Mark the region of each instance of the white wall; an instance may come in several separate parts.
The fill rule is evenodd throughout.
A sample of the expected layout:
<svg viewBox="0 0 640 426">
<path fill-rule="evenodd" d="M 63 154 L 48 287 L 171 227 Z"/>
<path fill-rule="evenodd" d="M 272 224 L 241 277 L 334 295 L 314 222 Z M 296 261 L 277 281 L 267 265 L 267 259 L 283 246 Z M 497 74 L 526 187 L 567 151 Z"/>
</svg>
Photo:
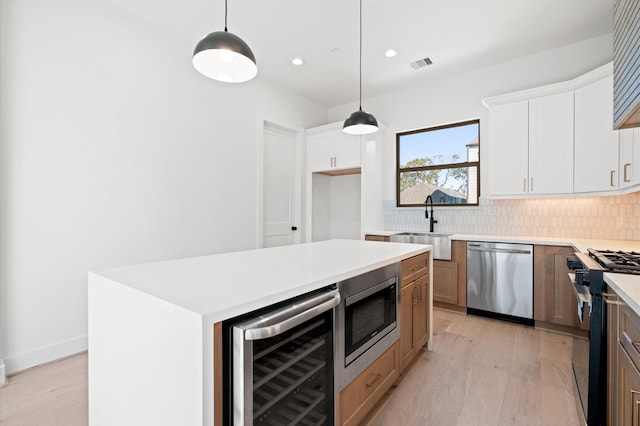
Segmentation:
<svg viewBox="0 0 640 426">
<path fill-rule="evenodd" d="M 312 173 L 312 241 L 318 241 L 330 239 L 361 239 L 361 174 L 356 174 L 332 176 L 316 173 Z"/>
<path fill-rule="evenodd" d="M 107 0 L 90 1 L 74 0 L 2 0 L 0 9 L 0 359 L 4 359 L 9 373 L 87 348 L 87 271 L 98 268 L 256 247 L 257 235 L 257 175 L 263 120 L 299 129 L 326 123 L 326 109 L 261 77 L 241 85 L 225 85 L 200 76 L 191 65 L 192 50 L 201 34 L 194 34 L 194 40 L 185 40 L 132 15 Z"/>
<path fill-rule="evenodd" d="M 442 124 L 480 118 L 481 136 L 480 152 L 482 157 L 482 140 L 486 140 L 488 110 L 482 105 L 481 100 L 486 97 L 563 81 L 573 78 L 612 60 L 612 35 L 607 35 L 542 53 L 495 65 L 483 69 L 449 77 L 404 90 L 362 100 L 362 107 L 374 115 L 387 126 L 382 147 L 384 162 L 384 199 L 395 199 L 395 137 L 398 132 L 429 127 Z M 329 109 L 329 121 L 344 120 L 358 105 L 354 103 L 336 106 Z M 415 72 L 429 73 L 429 68 Z M 481 183 L 486 183 L 488 179 L 481 179 Z M 484 178 L 484 172 L 481 164 L 481 172 Z"/>
</svg>

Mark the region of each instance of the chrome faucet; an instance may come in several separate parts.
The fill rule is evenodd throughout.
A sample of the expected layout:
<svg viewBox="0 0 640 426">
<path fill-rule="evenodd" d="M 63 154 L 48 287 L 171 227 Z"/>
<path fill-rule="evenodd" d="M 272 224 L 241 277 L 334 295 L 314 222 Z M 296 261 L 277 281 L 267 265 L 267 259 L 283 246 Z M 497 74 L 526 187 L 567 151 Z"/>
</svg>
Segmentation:
<svg viewBox="0 0 640 426">
<path fill-rule="evenodd" d="M 430 219 L 429 226 L 429 232 L 434 232 L 434 224 L 439 222 L 434 218 L 433 207 L 433 203 L 432 196 L 428 195 L 425 201 L 425 217 L 426 219 Z M 431 215 L 430 217 L 429 213 L 429 204 L 430 202 Z"/>
</svg>

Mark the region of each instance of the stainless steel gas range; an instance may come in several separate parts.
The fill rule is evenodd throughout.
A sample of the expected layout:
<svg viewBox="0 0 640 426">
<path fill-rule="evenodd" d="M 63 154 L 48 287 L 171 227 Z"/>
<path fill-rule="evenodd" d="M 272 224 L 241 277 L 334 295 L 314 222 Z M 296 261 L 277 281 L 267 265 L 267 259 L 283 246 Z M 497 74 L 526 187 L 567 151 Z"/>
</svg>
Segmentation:
<svg viewBox="0 0 640 426">
<path fill-rule="evenodd" d="M 606 367 L 607 363 L 606 352 L 607 327 L 606 320 L 606 285 L 603 277 L 604 272 L 615 273 L 640 274 L 640 253 L 608 250 L 598 250 L 589 248 L 586 253 L 577 253 L 567 259 L 567 266 L 573 271 L 569 274 L 578 304 L 578 315 L 581 321 L 588 321 L 590 325 L 589 341 L 575 339 L 573 349 L 573 370 L 586 423 L 590 426 L 606 425 Z"/>
</svg>

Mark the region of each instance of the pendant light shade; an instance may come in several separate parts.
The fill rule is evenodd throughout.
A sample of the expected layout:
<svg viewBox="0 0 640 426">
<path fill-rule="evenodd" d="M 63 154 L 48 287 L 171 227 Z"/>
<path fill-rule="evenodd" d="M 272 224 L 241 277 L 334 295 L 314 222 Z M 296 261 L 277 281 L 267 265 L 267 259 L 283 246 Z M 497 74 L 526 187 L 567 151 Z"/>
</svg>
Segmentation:
<svg viewBox="0 0 640 426">
<path fill-rule="evenodd" d="M 201 40 L 195 48 L 192 62 L 197 71 L 210 78 L 223 82 L 236 83 L 248 81 L 255 77 L 257 73 L 257 69 L 255 57 L 249 46 L 239 37 L 227 31 L 227 1 L 225 0 L 225 26 L 224 31 L 212 32 Z"/>
<path fill-rule="evenodd" d="M 345 133 L 357 135 L 375 133 L 378 129 L 378 124 L 376 118 L 371 114 L 364 111 L 360 108 L 359 110 L 352 113 L 348 119 L 344 121 L 343 130 Z"/>
<path fill-rule="evenodd" d="M 353 134 L 358 135 L 374 133 L 378 130 L 378 124 L 376 119 L 373 115 L 362 110 L 361 104 L 362 98 L 362 0 L 360 0 L 360 23 L 359 58 L 360 71 L 359 82 L 359 110 L 352 113 L 349 118 L 345 120 L 343 127 L 343 131 L 348 134 Z"/>
</svg>

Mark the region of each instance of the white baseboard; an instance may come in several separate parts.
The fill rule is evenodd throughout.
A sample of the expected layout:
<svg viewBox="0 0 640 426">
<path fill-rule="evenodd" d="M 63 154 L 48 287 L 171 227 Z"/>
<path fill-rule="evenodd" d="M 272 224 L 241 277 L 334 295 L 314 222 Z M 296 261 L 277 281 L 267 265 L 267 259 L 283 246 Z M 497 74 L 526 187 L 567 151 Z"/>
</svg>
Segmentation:
<svg viewBox="0 0 640 426">
<path fill-rule="evenodd" d="M 71 339 L 24 353 L 7 357 L 4 361 L 6 368 L 4 372 L 8 375 L 39 365 L 72 355 L 81 352 L 86 351 L 88 347 L 88 339 L 86 335 L 78 338 Z M 0 384 L 3 376 L 5 374 L 0 374 Z M 0 363 L 0 373 L 3 366 Z"/>
<path fill-rule="evenodd" d="M 2 387 L 6 382 L 5 365 L 3 360 L 0 360 L 0 387 Z"/>
</svg>

